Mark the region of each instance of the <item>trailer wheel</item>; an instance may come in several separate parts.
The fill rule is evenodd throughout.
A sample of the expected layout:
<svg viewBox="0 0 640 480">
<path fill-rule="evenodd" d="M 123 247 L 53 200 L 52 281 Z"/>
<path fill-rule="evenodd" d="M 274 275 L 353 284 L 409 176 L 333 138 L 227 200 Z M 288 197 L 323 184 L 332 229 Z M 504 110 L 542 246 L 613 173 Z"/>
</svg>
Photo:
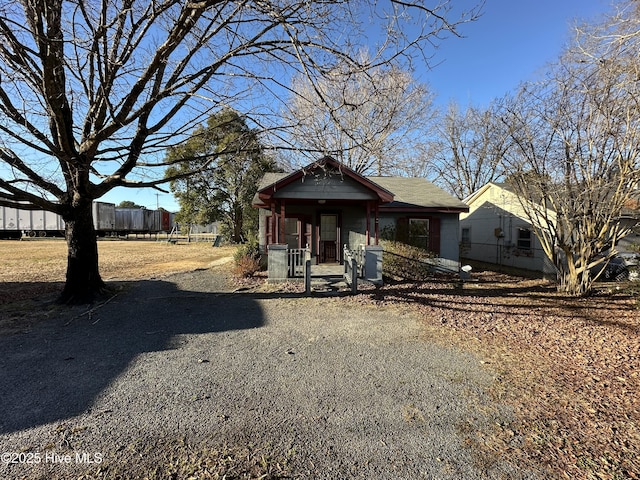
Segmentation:
<svg viewBox="0 0 640 480">
<path fill-rule="evenodd" d="M 45 237 L 47 236 L 47 232 L 45 231 L 39 231 L 38 234 L 39 237 Z"/>
<path fill-rule="evenodd" d="M 32 238 L 36 236 L 36 232 L 32 230 L 31 230 L 27 232 L 27 236 Z"/>
</svg>

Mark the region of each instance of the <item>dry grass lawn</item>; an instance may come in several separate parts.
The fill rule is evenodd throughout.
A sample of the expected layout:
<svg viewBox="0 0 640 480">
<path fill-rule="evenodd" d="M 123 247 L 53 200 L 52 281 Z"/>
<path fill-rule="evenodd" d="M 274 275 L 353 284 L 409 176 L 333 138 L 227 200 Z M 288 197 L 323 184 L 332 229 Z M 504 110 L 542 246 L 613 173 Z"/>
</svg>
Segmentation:
<svg viewBox="0 0 640 480">
<path fill-rule="evenodd" d="M 156 278 L 174 273 L 210 267 L 222 259 L 232 256 L 236 247 L 212 247 L 210 242 L 199 242 L 170 244 L 162 241 L 140 240 L 109 240 L 105 239 L 98 242 L 100 270 L 104 280 L 108 281 Z M 0 304 L 26 298 L 39 293 L 48 293 L 60 289 L 65 279 L 66 265 L 66 242 L 60 238 L 55 240 L 0 241 Z"/>
</svg>

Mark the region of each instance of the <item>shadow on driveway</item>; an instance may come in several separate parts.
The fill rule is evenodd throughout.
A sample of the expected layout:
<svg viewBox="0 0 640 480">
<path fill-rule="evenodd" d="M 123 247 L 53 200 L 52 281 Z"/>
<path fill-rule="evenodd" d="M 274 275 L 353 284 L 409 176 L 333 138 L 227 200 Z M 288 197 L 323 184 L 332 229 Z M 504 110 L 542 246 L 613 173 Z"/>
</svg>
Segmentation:
<svg viewBox="0 0 640 480">
<path fill-rule="evenodd" d="M 182 290 L 174 283 L 167 281 L 143 281 L 125 285 L 123 292 L 91 314 L 79 315 L 64 310 L 62 316 L 39 326 L 34 332 L 0 337 L 0 435 L 72 417 L 90 409 L 96 399 L 128 366 L 140 353 L 171 349 L 177 335 L 210 333 L 261 327 L 264 322 L 263 315 L 257 303 L 248 296 L 231 294 L 223 292 L 203 292 Z"/>
</svg>

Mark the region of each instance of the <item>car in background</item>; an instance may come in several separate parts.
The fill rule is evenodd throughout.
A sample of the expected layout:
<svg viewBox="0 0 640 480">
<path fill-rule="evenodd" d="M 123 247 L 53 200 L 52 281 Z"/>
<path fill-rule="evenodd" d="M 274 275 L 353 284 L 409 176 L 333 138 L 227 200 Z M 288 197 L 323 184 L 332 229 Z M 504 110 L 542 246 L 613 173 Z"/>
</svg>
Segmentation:
<svg viewBox="0 0 640 480">
<path fill-rule="evenodd" d="M 616 255 L 623 259 L 623 260 L 627 266 L 627 267 L 634 266 L 634 267 L 639 265 L 640 261 L 640 254 L 633 252 L 620 252 Z"/>
<path fill-rule="evenodd" d="M 624 257 L 618 254 L 608 261 L 608 263 L 603 262 L 592 268 L 591 272 L 593 277 L 598 276 L 596 280 L 603 281 L 624 281 L 629 279 L 629 266 Z"/>
</svg>

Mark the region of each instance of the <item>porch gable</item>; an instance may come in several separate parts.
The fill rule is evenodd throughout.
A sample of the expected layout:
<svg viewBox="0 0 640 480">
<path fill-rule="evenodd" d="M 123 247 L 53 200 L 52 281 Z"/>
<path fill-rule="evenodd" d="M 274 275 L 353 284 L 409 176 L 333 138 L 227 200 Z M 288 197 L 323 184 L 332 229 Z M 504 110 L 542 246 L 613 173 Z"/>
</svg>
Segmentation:
<svg viewBox="0 0 640 480">
<path fill-rule="evenodd" d="M 260 186 L 253 204 L 258 207 L 268 207 L 275 200 L 314 200 L 318 201 L 339 200 L 374 201 L 381 203 L 388 203 L 393 201 L 395 195 L 376 183 L 361 175 L 330 157 L 324 158 L 292 173 L 278 178 L 271 177 L 271 183 Z"/>
</svg>

